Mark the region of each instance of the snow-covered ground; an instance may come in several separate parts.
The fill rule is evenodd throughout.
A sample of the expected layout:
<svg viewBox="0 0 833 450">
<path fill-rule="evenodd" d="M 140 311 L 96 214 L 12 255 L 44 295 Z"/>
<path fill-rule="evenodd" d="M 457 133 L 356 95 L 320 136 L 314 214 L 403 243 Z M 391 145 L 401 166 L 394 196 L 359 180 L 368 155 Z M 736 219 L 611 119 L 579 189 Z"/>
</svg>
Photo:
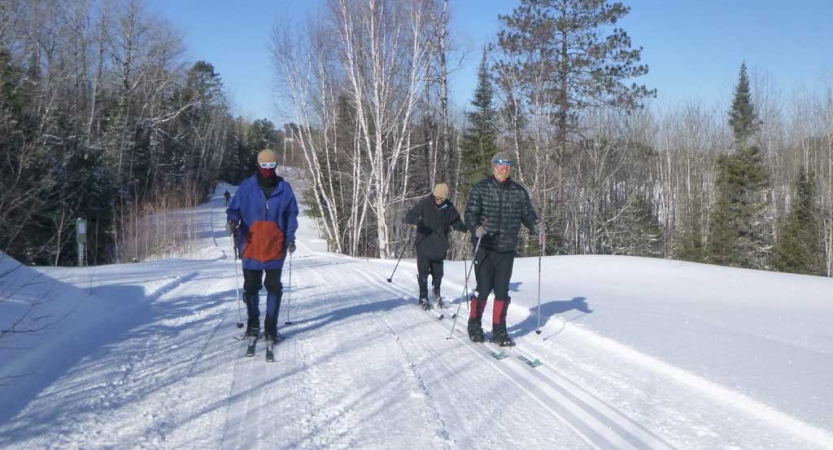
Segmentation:
<svg viewBox="0 0 833 450">
<path fill-rule="evenodd" d="M 198 257 L 88 268 L 17 268 L 0 283 L 0 329 L 4 329 L 34 301 L 42 302 L 27 319 L 39 319 L 34 326 L 56 322 L 37 333 L 0 337 L 0 448 L 29 449 L 115 448 L 364 449 L 833 449 L 833 280 L 653 259 L 595 256 L 547 257 L 542 260 L 541 307 L 538 311 L 538 258 L 516 260 L 508 322 L 518 345 L 504 361 L 490 357 L 491 346 L 470 343 L 464 334 L 467 305 L 452 336 L 452 314 L 463 291 L 464 262 L 447 262 L 444 294 L 455 302 L 441 321 L 415 307 L 415 263 L 404 259 L 388 284 L 395 262 L 352 258 L 328 253 L 312 222 L 303 217 L 280 320 L 286 341 L 277 347 L 276 363 L 265 364 L 261 345 L 255 358 L 243 358 L 245 344 L 238 340 L 235 269 L 226 232 L 221 185 L 212 201 L 196 210 L 203 238 Z M 0 261 L 0 275 L 16 265 L 7 256 Z M 541 359 L 539 368 L 530 368 L 520 358 Z M 491 305 L 483 322 L 488 333 Z"/>
</svg>

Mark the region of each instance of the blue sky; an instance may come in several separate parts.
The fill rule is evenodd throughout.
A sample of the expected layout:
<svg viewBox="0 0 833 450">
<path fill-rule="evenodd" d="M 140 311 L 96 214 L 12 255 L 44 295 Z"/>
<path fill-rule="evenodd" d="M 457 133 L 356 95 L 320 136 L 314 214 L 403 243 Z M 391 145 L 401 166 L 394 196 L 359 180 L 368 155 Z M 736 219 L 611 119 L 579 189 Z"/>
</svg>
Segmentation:
<svg viewBox="0 0 833 450">
<path fill-rule="evenodd" d="M 709 105 L 729 101 L 741 61 L 745 61 L 751 70 L 762 70 L 787 93 L 800 84 L 813 87 L 824 72 L 833 71 L 833 31 L 829 22 L 833 14 L 833 0 L 795 0 L 788 2 L 775 0 L 633 0 L 623 2 L 631 8 L 631 13 L 619 24 L 631 37 L 634 45 L 643 47 L 643 62 L 650 66 L 650 73 L 637 81 L 658 89 L 657 106 L 671 106 L 682 101 L 700 100 Z M 226 0 L 148 0 L 149 9 L 159 12 L 184 33 L 188 61 L 205 60 L 214 65 L 232 96 L 237 114 L 253 118 L 268 117 L 280 126 L 287 118 L 280 116 L 273 102 L 270 54 L 267 48 L 271 26 L 281 17 L 290 14 L 299 19 L 322 4 L 323 0 L 249 0 L 237 3 Z M 519 0 L 450 0 L 453 36 L 466 57 L 451 77 L 451 98 L 458 109 L 467 107 L 476 83 L 476 70 L 483 45 L 494 39 L 499 27 L 498 14 L 509 14 Z"/>
</svg>

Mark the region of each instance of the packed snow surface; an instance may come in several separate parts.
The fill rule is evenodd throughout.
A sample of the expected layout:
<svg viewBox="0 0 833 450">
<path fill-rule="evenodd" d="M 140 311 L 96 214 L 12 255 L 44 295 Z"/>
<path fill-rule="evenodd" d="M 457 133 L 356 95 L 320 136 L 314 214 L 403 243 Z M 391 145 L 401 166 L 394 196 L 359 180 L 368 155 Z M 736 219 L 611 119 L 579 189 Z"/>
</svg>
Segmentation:
<svg viewBox="0 0 833 450">
<path fill-rule="evenodd" d="M 265 363 L 262 341 L 254 358 L 244 358 L 245 342 L 238 340 L 240 265 L 232 257 L 220 186 L 211 202 L 183 213 L 199 226 L 199 249 L 186 258 L 83 268 L 24 267 L 0 253 L 0 329 L 7 329 L 34 305 L 15 329 L 35 331 L 0 336 L 0 449 L 131 448 L 320 449 L 833 449 L 833 280 L 656 259 L 610 256 L 555 256 L 539 258 L 515 259 L 508 330 L 518 344 L 503 361 L 493 358 L 494 346 L 470 343 L 465 334 L 468 308 L 464 298 L 465 262 L 446 262 L 444 320 L 416 308 L 416 262 L 404 259 L 390 278 L 397 261 L 354 258 L 328 253 L 313 221 L 301 216 L 297 250 L 282 274 L 285 291 L 279 324 L 286 341 L 276 346 L 276 363 Z M 491 323 L 491 302 L 483 320 L 488 336 Z M 537 359 L 544 364 L 534 369 L 524 361 Z M 460 310 L 456 328 L 451 315 Z"/>
</svg>

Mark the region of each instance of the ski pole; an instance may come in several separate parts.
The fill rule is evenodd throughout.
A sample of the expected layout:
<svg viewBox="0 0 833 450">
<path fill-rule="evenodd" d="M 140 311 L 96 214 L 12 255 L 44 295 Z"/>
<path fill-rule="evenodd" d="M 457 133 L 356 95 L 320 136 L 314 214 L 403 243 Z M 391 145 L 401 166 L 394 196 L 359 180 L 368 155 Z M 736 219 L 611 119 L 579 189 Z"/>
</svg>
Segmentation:
<svg viewBox="0 0 833 450">
<path fill-rule="evenodd" d="M 289 277 L 287 295 L 287 321 L 284 323 L 287 325 L 291 325 L 292 323 L 290 319 L 291 307 L 291 289 L 292 259 L 292 252 L 289 255 Z"/>
<path fill-rule="evenodd" d="M 477 240 L 474 252 L 471 265 L 469 266 L 467 274 L 465 277 L 464 289 L 462 294 L 468 302 L 468 283 L 474 264 L 479 247 L 482 237 Z M 451 331 L 450 336 L 446 339 L 452 339 L 454 330 L 455 330 L 461 306 L 463 302 L 462 298 L 458 305 L 457 311 L 454 316 L 454 320 Z"/>
<path fill-rule="evenodd" d="M 233 235 L 232 234 L 231 245 L 231 250 L 233 257 L 233 262 L 235 270 L 236 290 L 236 296 L 238 300 L 238 322 L 236 325 L 238 329 L 243 327 L 240 303 L 242 300 L 239 294 L 239 275 L 236 262 L 237 258 L 236 248 L 235 248 Z"/>
<path fill-rule="evenodd" d="M 540 248 L 538 262 L 538 293 L 537 320 L 537 325 L 536 334 L 540 335 L 542 332 L 540 328 L 541 304 L 541 265 L 543 253 L 545 249 L 545 241 L 546 233 L 542 234 L 539 234 Z"/>
<path fill-rule="evenodd" d="M 399 264 L 401 260 L 404 255 L 405 251 L 406 250 L 411 246 L 409 245 L 408 245 L 400 251 L 400 254 L 396 264 L 390 277 L 386 279 L 388 283 L 391 283 L 394 274 L 397 269 Z"/>
<path fill-rule="evenodd" d="M 468 310 L 470 310 L 470 300 L 465 291 L 467 291 L 467 285 L 465 290 L 464 288 L 464 293 L 466 301 L 467 309 Z M 464 271 L 468 271 L 468 265 L 467 260 L 464 260 Z"/>
</svg>

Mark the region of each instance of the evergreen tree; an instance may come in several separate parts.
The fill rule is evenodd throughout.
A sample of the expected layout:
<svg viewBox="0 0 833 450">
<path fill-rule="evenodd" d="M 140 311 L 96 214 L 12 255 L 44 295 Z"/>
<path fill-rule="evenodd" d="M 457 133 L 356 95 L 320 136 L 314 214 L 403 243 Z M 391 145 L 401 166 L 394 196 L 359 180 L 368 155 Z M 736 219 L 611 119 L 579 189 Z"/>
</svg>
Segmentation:
<svg viewBox="0 0 833 450">
<path fill-rule="evenodd" d="M 673 254 L 675 259 L 694 262 L 705 262 L 705 256 L 703 239 L 701 215 L 702 207 L 702 195 L 699 190 L 695 189 L 689 204 L 687 217 L 681 226 L 675 239 L 674 251 Z"/>
<path fill-rule="evenodd" d="M 802 167 L 798 179 L 795 184 L 795 195 L 789 214 L 782 226 L 779 241 L 775 247 L 773 261 L 774 266 L 778 271 L 812 275 L 824 275 L 823 249 L 821 245 L 823 241 L 823 235 L 820 211 L 816 202 L 816 194 L 815 177 Z"/>
<path fill-rule="evenodd" d="M 473 185 L 489 173 L 491 156 L 499 150 L 496 143 L 497 131 L 497 113 L 493 106 L 494 91 L 487 64 L 487 51 L 484 47 L 480 66 L 478 70 L 478 84 L 474 93 L 474 98 L 471 103 L 474 107 L 473 111 L 466 113 L 470 125 L 464 132 L 461 145 L 460 192 L 468 192 Z"/>
<path fill-rule="evenodd" d="M 732 128 L 735 141 L 736 148 L 744 148 L 749 144 L 749 140 L 759 128 L 760 122 L 751 99 L 750 87 L 745 63 L 742 63 L 737 86 L 735 87 L 734 96 L 731 108 L 729 112 L 729 123 Z"/>
<path fill-rule="evenodd" d="M 631 48 L 631 39 L 625 31 L 614 26 L 630 12 L 630 8 L 619 2 L 604 0 L 520 0 L 520 4 L 507 16 L 499 16 L 505 28 L 498 33 L 498 44 L 507 57 L 497 65 L 500 85 L 516 89 L 532 102 L 552 111 L 557 131 L 556 145 L 561 148 L 566 146 L 568 134 L 577 129 L 581 112 L 592 107 L 614 107 L 632 109 L 640 108 L 642 99 L 655 96 L 657 90 L 649 90 L 646 86 L 624 81 L 648 74 L 648 65 L 640 64 L 642 48 Z"/>
<path fill-rule="evenodd" d="M 229 142 L 226 156 L 223 161 L 220 171 L 219 178 L 233 184 L 238 184 L 253 173 L 254 156 L 251 154 L 252 150 L 247 145 L 247 137 L 249 125 L 245 119 L 238 117 L 233 122 L 233 129 L 229 138 Z"/>
<path fill-rule="evenodd" d="M 765 216 L 766 205 L 762 200 L 763 192 L 767 185 L 768 179 L 758 147 L 748 142 L 760 125 L 751 99 L 745 65 L 742 65 L 738 84 L 735 89 L 735 95 L 729 115 L 729 122 L 733 129 L 736 148 L 733 154 L 719 156 L 717 163 L 719 172 L 716 186 L 718 193 L 717 201 L 712 211 L 708 248 L 708 261 L 715 264 L 762 269 L 766 268 L 768 247 L 766 230 L 768 222 Z"/>
<path fill-rule="evenodd" d="M 267 149 L 271 149 L 280 155 L 283 149 L 282 146 L 283 141 L 282 136 L 282 132 L 276 129 L 275 125 L 269 119 L 258 119 L 253 122 L 248 131 L 247 144 L 250 150 L 251 155 L 256 155 L 260 150 Z M 281 158 L 281 165 L 284 162 Z"/>
<path fill-rule="evenodd" d="M 613 235 L 610 240 L 612 253 L 620 255 L 655 257 L 662 257 L 662 231 L 656 216 L 653 212 L 651 203 L 640 194 L 634 193 L 627 208 L 622 214 L 619 220 L 614 221 Z"/>
</svg>

